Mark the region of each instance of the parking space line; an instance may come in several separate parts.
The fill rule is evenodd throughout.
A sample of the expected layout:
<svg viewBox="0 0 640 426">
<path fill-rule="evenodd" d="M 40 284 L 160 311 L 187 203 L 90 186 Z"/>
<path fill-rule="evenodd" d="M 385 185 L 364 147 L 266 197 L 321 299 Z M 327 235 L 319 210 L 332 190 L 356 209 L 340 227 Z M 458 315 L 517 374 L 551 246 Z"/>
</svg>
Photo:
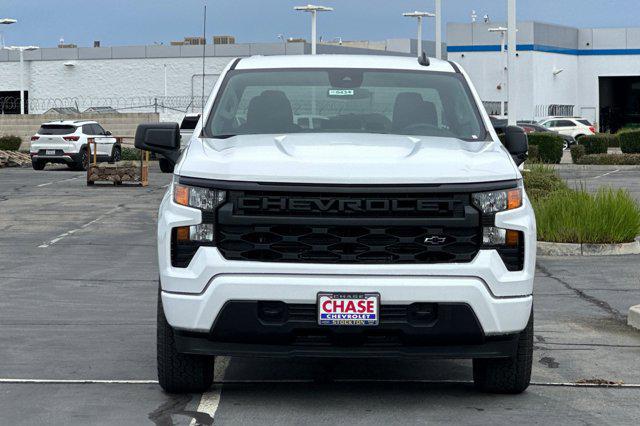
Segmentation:
<svg viewBox="0 0 640 426">
<path fill-rule="evenodd" d="M 80 178 L 80 176 L 76 176 L 76 177 L 65 179 L 57 181 L 53 181 L 37 185 L 35 186 L 38 187 L 42 187 L 50 185 L 54 183 L 58 183 L 70 181 Z"/>
<path fill-rule="evenodd" d="M 97 218 L 83 225 L 79 228 L 73 229 L 59 235 L 55 238 L 38 246 L 38 248 L 47 248 L 57 243 L 61 240 L 68 236 L 73 235 L 74 233 L 86 228 L 91 225 L 103 219 L 109 215 L 115 212 L 121 208 L 121 206 L 116 206 L 118 207 L 113 208 Z"/>
<path fill-rule="evenodd" d="M 604 173 L 604 174 L 593 177 L 592 179 L 598 179 L 602 177 L 603 177 L 616 173 L 620 171 L 620 169 L 616 169 L 616 170 L 610 172 Z"/>
<path fill-rule="evenodd" d="M 213 390 L 203 393 L 197 408 L 197 412 L 206 414 L 210 416 L 213 421 L 220 402 L 222 387 L 226 371 L 230 361 L 229 357 L 220 356 L 215 358 L 214 377 L 214 381 L 215 385 Z M 190 426 L 196 426 L 196 419 L 192 419 Z"/>
</svg>

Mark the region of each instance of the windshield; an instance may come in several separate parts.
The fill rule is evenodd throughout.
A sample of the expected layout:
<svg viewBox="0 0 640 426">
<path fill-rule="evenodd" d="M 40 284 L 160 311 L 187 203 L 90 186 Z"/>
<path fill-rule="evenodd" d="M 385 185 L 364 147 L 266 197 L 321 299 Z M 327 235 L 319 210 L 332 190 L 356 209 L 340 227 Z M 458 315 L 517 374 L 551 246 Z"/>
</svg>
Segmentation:
<svg viewBox="0 0 640 426">
<path fill-rule="evenodd" d="M 370 133 L 452 137 L 469 140 L 481 140 L 485 138 L 485 130 L 468 87 L 460 74 L 436 72 L 350 69 L 299 69 L 295 70 L 251 70 L 230 72 L 224 82 L 204 130 L 206 137 L 226 137 L 251 134 L 320 133 Z"/>
</svg>

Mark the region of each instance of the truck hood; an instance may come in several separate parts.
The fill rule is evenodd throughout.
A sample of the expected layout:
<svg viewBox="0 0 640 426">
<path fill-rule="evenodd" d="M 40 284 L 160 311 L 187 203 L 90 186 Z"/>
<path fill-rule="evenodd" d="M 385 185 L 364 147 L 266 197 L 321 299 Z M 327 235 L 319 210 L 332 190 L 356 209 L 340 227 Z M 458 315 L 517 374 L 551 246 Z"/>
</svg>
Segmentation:
<svg viewBox="0 0 640 426">
<path fill-rule="evenodd" d="M 501 144 L 493 141 L 466 141 L 453 138 L 365 134 L 314 133 L 310 134 L 266 135 L 246 135 L 231 137 L 227 139 L 193 139 L 176 167 L 176 173 L 182 176 L 210 179 L 259 182 L 322 183 L 339 184 L 419 184 L 464 183 L 510 180 L 520 177 L 517 167 Z"/>
</svg>

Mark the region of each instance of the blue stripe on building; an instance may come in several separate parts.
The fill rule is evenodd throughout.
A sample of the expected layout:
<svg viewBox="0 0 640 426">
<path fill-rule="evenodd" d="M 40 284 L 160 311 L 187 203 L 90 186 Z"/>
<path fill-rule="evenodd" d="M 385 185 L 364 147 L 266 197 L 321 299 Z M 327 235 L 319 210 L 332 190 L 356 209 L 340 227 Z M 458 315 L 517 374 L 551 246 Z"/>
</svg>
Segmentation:
<svg viewBox="0 0 640 426">
<path fill-rule="evenodd" d="M 594 56 L 617 55 L 640 55 L 640 49 L 574 49 L 551 46 L 535 44 L 522 44 L 517 46 L 517 51 L 532 51 L 582 56 Z M 462 46 L 448 46 L 447 51 L 450 52 L 500 52 L 500 45 L 464 45 Z"/>
</svg>

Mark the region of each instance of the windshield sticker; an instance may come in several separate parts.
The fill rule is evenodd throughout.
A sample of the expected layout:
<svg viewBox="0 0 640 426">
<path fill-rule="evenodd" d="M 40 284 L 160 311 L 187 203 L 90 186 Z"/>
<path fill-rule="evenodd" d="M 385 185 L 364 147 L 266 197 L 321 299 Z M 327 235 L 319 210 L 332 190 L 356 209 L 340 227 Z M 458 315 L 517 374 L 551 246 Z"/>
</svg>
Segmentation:
<svg viewBox="0 0 640 426">
<path fill-rule="evenodd" d="M 329 92 L 329 96 L 354 96 L 355 92 L 354 90 L 350 89 L 330 89 Z"/>
</svg>

